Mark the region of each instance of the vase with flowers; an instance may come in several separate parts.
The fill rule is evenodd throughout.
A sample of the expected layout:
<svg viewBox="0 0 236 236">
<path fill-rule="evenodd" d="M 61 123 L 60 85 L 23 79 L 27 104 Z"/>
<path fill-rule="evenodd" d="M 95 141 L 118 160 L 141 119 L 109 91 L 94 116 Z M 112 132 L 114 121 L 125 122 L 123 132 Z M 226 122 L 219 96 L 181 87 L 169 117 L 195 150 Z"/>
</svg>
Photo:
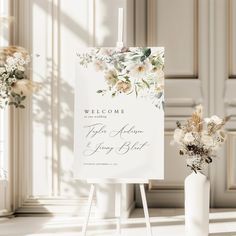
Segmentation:
<svg viewBox="0 0 236 236">
<path fill-rule="evenodd" d="M 174 143 L 178 144 L 180 156 L 185 157 L 187 165 L 193 172 L 185 179 L 185 224 L 186 236 L 207 236 L 209 233 L 209 205 L 210 183 L 207 177 L 201 171 L 217 157 L 217 151 L 224 143 L 226 139 L 226 135 L 223 129 L 225 124 L 229 118 L 227 117 L 222 119 L 215 115 L 208 118 L 203 118 L 203 109 L 201 105 L 196 107 L 196 108 L 191 117 L 184 123 L 177 121 L 177 127 L 174 133 Z"/>
</svg>

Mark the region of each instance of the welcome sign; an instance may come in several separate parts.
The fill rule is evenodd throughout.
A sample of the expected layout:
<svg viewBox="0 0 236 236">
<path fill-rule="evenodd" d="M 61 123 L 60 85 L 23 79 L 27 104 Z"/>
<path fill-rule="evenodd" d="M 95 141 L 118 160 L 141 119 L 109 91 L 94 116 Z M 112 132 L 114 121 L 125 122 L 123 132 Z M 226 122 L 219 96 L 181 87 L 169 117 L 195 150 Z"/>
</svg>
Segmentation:
<svg viewBox="0 0 236 236">
<path fill-rule="evenodd" d="M 74 172 L 75 178 L 84 179 L 94 178 L 103 179 L 163 179 L 164 175 L 164 77 L 163 69 L 164 63 L 164 48 L 133 48 L 88 48 L 80 51 L 78 55 L 78 59 L 75 95 L 75 134 L 74 151 L 75 155 Z"/>
</svg>

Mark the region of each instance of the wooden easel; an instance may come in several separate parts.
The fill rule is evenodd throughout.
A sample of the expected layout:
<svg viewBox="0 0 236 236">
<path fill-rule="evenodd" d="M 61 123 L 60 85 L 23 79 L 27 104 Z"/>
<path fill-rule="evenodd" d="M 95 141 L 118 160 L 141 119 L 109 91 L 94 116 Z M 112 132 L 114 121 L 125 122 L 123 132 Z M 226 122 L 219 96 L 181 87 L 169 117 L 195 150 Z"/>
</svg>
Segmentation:
<svg viewBox="0 0 236 236">
<path fill-rule="evenodd" d="M 121 201 L 121 185 L 124 184 L 139 184 L 141 195 L 144 212 L 146 225 L 147 229 L 147 236 L 152 236 L 152 231 L 150 221 L 146 197 L 144 184 L 148 184 L 150 180 L 144 179 L 100 179 L 102 180 L 96 179 L 90 179 L 86 181 L 91 185 L 90 187 L 90 191 L 88 201 L 88 207 L 87 212 L 84 223 L 82 229 L 82 236 L 86 236 L 87 228 L 90 216 L 92 204 L 92 202 L 94 195 L 95 189 L 95 185 L 100 183 L 111 184 L 116 184 L 115 199 L 115 214 L 117 221 L 117 234 L 120 235 L 121 233 L 121 210 L 122 206 Z M 118 36 L 117 47 L 122 47 L 124 46 L 123 41 L 123 8 L 119 8 L 118 21 Z"/>
</svg>

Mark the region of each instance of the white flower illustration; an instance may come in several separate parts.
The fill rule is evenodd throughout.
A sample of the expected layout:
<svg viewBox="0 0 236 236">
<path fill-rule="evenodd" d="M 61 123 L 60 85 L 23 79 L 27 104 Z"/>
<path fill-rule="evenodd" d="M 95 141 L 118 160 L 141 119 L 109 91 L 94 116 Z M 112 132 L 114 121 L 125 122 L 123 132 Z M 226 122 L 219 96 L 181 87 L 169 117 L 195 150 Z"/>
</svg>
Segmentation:
<svg viewBox="0 0 236 236">
<path fill-rule="evenodd" d="M 148 72 L 150 72 L 151 66 L 149 63 L 145 62 L 144 63 L 140 63 L 132 65 L 127 68 L 130 72 L 129 73 L 130 76 L 134 78 L 141 79 L 145 77 Z"/>
</svg>

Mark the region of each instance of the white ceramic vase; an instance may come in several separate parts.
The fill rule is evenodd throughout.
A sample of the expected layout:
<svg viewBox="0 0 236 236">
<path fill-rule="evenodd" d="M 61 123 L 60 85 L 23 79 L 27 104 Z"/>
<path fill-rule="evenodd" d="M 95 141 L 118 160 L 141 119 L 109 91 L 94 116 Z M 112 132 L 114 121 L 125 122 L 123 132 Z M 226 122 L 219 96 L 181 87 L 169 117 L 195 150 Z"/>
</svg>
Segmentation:
<svg viewBox="0 0 236 236">
<path fill-rule="evenodd" d="M 185 183 L 185 236 L 209 236 L 209 205 L 210 187 L 210 183 L 208 179 L 205 175 L 200 172 L 194 172 L 187 177 L 186 176 Z"/>
</svg>

